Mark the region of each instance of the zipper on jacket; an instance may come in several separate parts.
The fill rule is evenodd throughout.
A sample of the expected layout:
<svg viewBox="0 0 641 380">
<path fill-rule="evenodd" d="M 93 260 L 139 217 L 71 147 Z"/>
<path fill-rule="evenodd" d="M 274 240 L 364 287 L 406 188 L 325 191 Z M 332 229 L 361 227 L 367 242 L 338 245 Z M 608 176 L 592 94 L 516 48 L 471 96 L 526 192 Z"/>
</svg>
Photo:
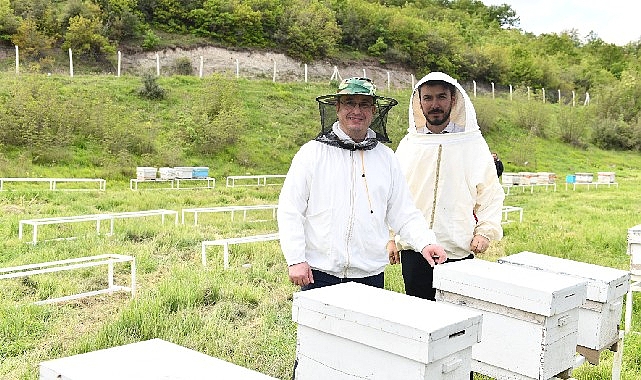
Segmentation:
<svg viewBox="0 0 641 380">
<path fill-rule="evenodd" d="M 350 151 L 351 167 L 351 176 L 350 199 L 350 211 L 347 226 L 347 230 L 345 235 L 346 243 L 346 248 L 345 265 L 343 269 L 343 278 L 348 278 L 348 269 L 350 265 L 351 260 L 350 243 L 352 239 L 353 235 L 355 215 L 356 209 L 356 165 L 354 151 Z"/>
<path fill-rule="evenodd" d="M 434 189 L 433 199 L 432 210 L 430 221 L 430 229 L 432 229 L 434 224 L 435 215 L 437 200 L 437 196 L 439 180 L 441 162 L 442 150 L 442 144 L 440 144 L 438 148 L 436 171 Z"/>
</svg>

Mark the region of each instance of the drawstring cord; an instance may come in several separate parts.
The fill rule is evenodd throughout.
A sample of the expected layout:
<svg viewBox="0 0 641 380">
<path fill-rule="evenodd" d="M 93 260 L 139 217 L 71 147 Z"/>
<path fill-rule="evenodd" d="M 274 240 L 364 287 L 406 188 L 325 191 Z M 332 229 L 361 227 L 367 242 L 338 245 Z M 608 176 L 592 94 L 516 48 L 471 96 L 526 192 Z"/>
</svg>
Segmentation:
<svg viewBox="0 0 641 380">
<path fill-rule="evenodd" d="M 370 213 L 374 214 L 373 213 L 372 205 L 370 195 L 369 193 L 367 179 L 365 174 L 364 159 L 364 151 L 360 150 L 361 159 L 362 171 L 362 178 L 363 178 L 366 190 L 367 197 L 370 209 Z"/>
<path fill-rule="evenodd" d="M 442 149 L 442 145 L 439 145 L 438 152 L 436 170 L 435 182 L 433 200 L 432 210 L 430 222 L 430 229 L 433 229 L 436 207 L 437 199 L 437 195 L 439 179 L 441 159 Z"/>
</svg>

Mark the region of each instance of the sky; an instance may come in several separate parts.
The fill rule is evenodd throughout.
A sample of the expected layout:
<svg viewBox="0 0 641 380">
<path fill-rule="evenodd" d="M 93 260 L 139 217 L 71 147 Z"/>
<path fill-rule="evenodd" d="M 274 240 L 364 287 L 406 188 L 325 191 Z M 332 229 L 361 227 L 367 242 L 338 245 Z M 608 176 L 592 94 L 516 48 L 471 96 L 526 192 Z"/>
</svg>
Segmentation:
<svg viewBox="0 0 641 380">
<path fill-rule="evenodd" d="M 486 5 L 495 5 L 508 4 L 517 14 L 520 19 L 520 30 L 538 35 L 542 33 L 560 33 L 565 30 L 577 29 L 579 38 L 584 42 L 586 35 L 593 30 L 603 41 L 621 46 L 633 41 L 637 41 L 641 38 L 640 5 L 636 0 L 487 0 L 480 0 Z"/>
</svg>

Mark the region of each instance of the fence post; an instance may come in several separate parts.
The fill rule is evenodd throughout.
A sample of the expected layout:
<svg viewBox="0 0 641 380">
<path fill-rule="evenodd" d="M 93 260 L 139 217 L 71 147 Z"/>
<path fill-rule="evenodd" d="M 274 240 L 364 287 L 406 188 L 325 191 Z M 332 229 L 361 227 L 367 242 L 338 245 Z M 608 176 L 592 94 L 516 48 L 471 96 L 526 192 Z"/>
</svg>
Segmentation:
<svg viewBox="0 0 641 380">
<path fill-rule="evenodd" d="M 477 85 L 475 80 L 473 80 L 473 94 L 476 99 L 477 93 Z"/>
<path fill-rule="evenodd" d="M 584 105 L 589 105 L 590 101 L 590 96 L 588 92 L 586 92 L 586 97 L 584 103 Z"/>
<path fill-rule="evenodd" d="M 491 82 L 492 92 L 492 97 L 494 100 L 495 96 L 495 86 L 494 82 Z"/>
<path fill-rule="evenodd" d="M 273 61 L 273 82 L 277 81 L 276 80 L 276 61 L 272 59 Z"/>
<path fill-rule="evenodd" d="M 561 91 L 562 90 L 558 89 L 558 104 L 561 104 Z"/>
<path fill-rule="evenodd" d="M 68 50 L 70 66 L 70 76 L 72 77 L 74 76 L 73 65 L 73 57 L 71 48 L 68 49 Z"/>
<path fill-rule="evenodd" d="M 304 82 L 307 83 L 308 81 L 308 67 L 306 62 L 304 65 Z"/>
<path fill-rule="evenodd" d="M 203 56 L 200 56 L 200 60 L 199 73 L 200 78 L 204 77 L 203 76 L 203 68 L 204 60 Z"/>
<path fill-rule="evenodd" d="M 15 45 L 15 71 L 16 75 L 19 75 L 19 49 L 17 45 Z"/>
<path fill-rule="evenodd" d="M 415 78 L 413 74 L 411 74 L 411 76 L 412 90 L 413 90 L 415 86 Z"/>
<path fill-rule="evenodd" d="M 511 84 L 509 85 L 510 101 L 514 100 L 513 99 L 513 88 Z"/>
<path fill-rule="evenodd" d="M 545 88 L 542 88 L 542 95 L 543 99 L 542 100 L 544 104 L 546 101 Z"/>
<path fill-rule="evenodd" d="M 366 71 L 363 67 L 363 77 L 367 78 L 365 77 L 367 77 L 366 72 Z"/>
<path fill-rule="evenodd" d="M 159 76 L 160 76 L 160 66 L 159 55 L 157 52 L 155 56 L 156 60 L 156 75 Z"/>
<path fill-rule="evenodd" d="M 121 51 L 118 51 L 117 56 L 117 77 L 120 77 L 121 75 Z"/>
<path fill-rule="evenodd" d="M 572 90 L 572 106 L 574 107 L 576 105 L 575 101 L 576 95 L 574 90 Z"/>
<path fill-rule="evenodd" d="M 530 98 L 530 86 L 527 86 L 527 99 L 529 102 Z"/>
</svg>

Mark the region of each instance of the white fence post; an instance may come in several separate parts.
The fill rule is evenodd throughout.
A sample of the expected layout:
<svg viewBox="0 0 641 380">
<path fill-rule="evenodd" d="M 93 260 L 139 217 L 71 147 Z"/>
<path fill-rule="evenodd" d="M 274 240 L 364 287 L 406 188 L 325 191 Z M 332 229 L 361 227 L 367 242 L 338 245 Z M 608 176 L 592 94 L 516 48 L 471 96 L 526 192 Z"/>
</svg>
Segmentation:
<svg viewBox="0 0 641 380">
<path fill-rule="evenodd" d="M 544 104 L 546 101 L 545 88 L 542 88 L 542 96 L 543 94 L 542 98 L 543 98 L 542 100 Z"/>
<path fill-rule="evenodd" d="M 307 83 L 308 81 L 308 67 L 306 63 L 304 65 L 304 82 Z"/>
<path fill-rule="evenodd" d="M 160 76 L 160 64 L 159 55 L 157 52 L 155 56 L 156 60 L 156 75 L 159 76 Z"/>
<path fill-rule="evenodd" d="M 558 104 L 561 104 L 561 91 L 562 90 L 558 89 Z"/>
<path fill-rule="evenodd" d="M 19 73 L 19 49 L 17 45 L 15 45 L 15 72 L 17 76 Z"/>
<path fill-rule="evenodd" d="M 277 61 L 273 60 L 273 82 L 276 82 L 276 62 Z"/>
<path fill-rule="evenodd" d="M 415 78 L 413 74 L 411 74 L 411 76 L 412 90 L 413 90 L 415 86 Z"/>
<path fill-rule="evenodd" d="M 492 92 L 492 97 L 494 100 L 495 96 L 495 86 L 494 82 L 491 82 Z"/>
<path fill-rule="evenodd" d="M 513 99 L 513 88 L 511 84 L 509 85 L 510 101 L 514 100 Z"/>
<path fill-rule="evenodd" d="M 477 84 L 475 80 L 473 80 L 473 94 L 476 99 L 477 93 Z"/>
<path fill-rule="evenodd" d="M 572 90 L 572 105 L 573 107 L 576 105 L 575 98 L 576 100 L 576 95 L 574 90 Z"/>
<path fill-rule="evenodd" d="M 74 76 L 73 63 L 73 57 L 71 48 L 68 49 L 69 58 L 70 76 L 72 77 Z"/>
<path fill-rule="evenodd" d="M 530 98 L 530 86 L 527 86 L 527 99 L 529 102 Z"/>
<path fill-rule="evenodd" d="M 585 106 L 589 105 L 590 101 L 590 96 L 588 92 L 586 92 L 586 97 L 584 103 Z"/>
<path fill-rule="evenodd" d="M 120 77 L 121 75 L 121 51 L 118 51 L 117 56 L 117 77 Z"/>
<path fill-rule="evenodd" d="M 366 72 L 366 71 L 363 67 L 363 77 L 367 78 L 365 77 L 367 77 Z"/>
</svg>

